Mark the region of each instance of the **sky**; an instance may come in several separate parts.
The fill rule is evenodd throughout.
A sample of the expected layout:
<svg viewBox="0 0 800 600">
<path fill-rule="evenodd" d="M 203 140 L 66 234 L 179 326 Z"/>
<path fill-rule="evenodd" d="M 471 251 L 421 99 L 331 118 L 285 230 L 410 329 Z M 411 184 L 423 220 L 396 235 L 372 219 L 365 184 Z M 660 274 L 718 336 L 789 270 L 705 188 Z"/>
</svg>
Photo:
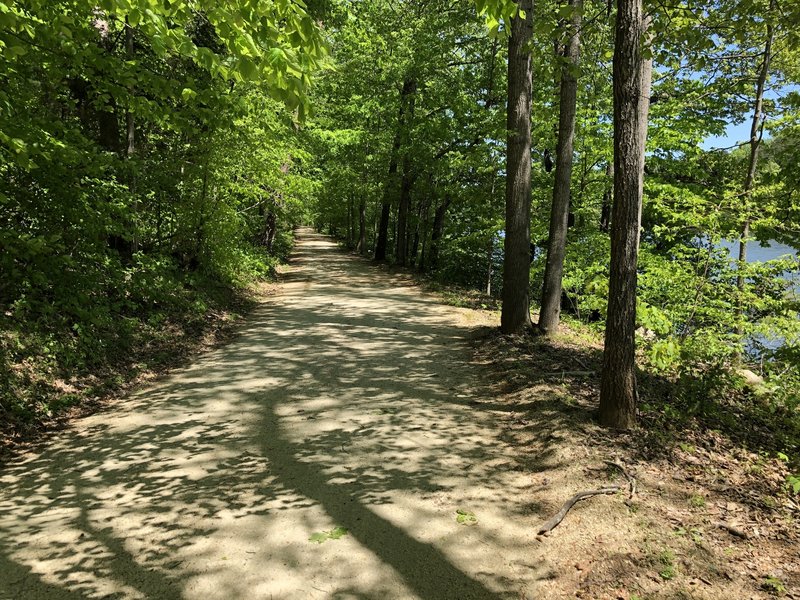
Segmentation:
<svg viewBox="0 0 800 600">
<path fill-rule="evenodd" d="M 751 121 L 748 118 L 745 122 L 738 124 L 731 124 L 727 126 L 725 135 L 721 136 L 713 136 L 706 139 L 701 145 L 704 150 L 708 150 L 716 148 L 726 148 L 738 143 L 746 142 L 750 136 Z"/>
</svg>

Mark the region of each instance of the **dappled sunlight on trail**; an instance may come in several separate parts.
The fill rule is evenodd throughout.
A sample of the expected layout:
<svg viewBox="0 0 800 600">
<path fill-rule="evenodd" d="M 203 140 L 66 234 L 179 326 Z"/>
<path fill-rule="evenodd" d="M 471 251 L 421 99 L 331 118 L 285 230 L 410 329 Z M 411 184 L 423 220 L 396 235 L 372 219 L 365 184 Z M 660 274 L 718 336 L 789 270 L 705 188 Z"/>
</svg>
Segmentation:
<svg viewBox="0 0 800 600">
<path fill-rule="evenodd" d="M 533 484 L 514 468 L 515 459 L 491 410 L 475 410 L 483 383 L 467 364 L 465 343 L 471 330 L 456 323 L 456 312 L 364 262 L 339 252 L 329 240 L 304 229 L 281 294 L 249 317 L 235 341 L 100 414 L 87 418 L 40 452 L 21 457 L 0 472 L 0 598 L 74 598 L 483 598 L 532 596 L 546 566 L 532 563 L 530 548 L 538 516 L 524 500 Z M 308 537 L 340 526 L 349 530 L 346 536 L 317 545 Z M 458 508 L 476 514 L 478 525 L 468 526 L 455 522 Z"/>
</svg>

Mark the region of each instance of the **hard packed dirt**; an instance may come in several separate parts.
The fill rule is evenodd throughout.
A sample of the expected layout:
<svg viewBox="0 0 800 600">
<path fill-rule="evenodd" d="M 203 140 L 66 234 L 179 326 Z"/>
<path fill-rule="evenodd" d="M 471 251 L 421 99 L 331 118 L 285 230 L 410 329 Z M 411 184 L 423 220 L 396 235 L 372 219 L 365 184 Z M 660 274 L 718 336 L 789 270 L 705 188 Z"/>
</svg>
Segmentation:
<svg viewBox="0 0 800 600">
<path fill-rule="evenodd" d="M 773 512 L 759 511 L 731 490 L 748 490 L 747 481 L 727 478 L 729 490 L 705 468 L 722 468 L 733 451 L 720 441 L 716 451 L 688 443 L 673 451 L 648 454 L 632 435 L 603 432 L 592 419 L 596 373 L 591 358 L 579 353 L 580 340 L 545 346 L 496 337 L 494 314 L 446 306 L 401 274 L 390 274 L 338 249 L 331 240 L 304 228 L 279 292 L 251 313 L 232 342 L 89 416 L 41 446 L 11 459 L 0 471 L 0 599 L 137 598 L 182 599 L 357 598 L 757 598 L 798 593 L 797 505 L 775 485 Z M 616 484 L 622 491 L 580 501 L 553 532 L 539 537 L 535 532 L 575 492 Z M 743 478 L 750 456 L 741 454 Z"/>
</svg>

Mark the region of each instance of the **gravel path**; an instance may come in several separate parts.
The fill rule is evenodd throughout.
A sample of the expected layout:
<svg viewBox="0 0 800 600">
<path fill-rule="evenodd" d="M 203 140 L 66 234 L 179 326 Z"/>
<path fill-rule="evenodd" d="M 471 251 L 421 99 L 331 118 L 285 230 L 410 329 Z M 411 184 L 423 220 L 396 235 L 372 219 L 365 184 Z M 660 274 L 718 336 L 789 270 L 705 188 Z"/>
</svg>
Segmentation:
<svg viewBox="0 0 800 600">
<path fill-rule="evenodd" d="M 0 599 L 151 598 L 163 599 L 408 598 L 448 599 L 537 597 L 538 582 L 549 576 L 541 560 L 534 562 L 534 532 L 542 517 L 529 502 L 531 481 L 515 468 L 514 452 L 502 439 L 502 408 L 483 396 L 480 368 L 470 365 L 466 342 L 474 325 L 469 312 L 442 305 L 411 285 L 337 249 L 328 239 L 301 229 L 296 254 L 278 295 L 255 310 L 234 341 L 94 416 L 82 420 L 40 450 L 17 458 L 0 473 Z M 343 527 L 348 534 L 318 543 L 309 537 Z M 474 513 L 477 524 L 457 523 L 457 509 Z"/>
</svg>

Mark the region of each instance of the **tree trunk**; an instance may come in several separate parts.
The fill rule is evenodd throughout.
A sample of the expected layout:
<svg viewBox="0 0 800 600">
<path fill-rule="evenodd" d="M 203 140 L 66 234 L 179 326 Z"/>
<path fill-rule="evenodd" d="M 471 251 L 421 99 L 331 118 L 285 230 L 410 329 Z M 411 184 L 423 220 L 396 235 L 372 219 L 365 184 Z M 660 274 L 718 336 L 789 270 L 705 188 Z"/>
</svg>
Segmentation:
<svg viewBox="0 0 800 600">
<path fill-rule="evenodd" d="M 362 200 L 359 205 L 359 238 L 357 246 L 357 252 L 360 254 L 366 254 L 366 204 L 364 200 Z"/>
<path fill-rule="evenodd" d="M 397 156 L 400 146 L 400 130 L 396 132 L 390 159 L 387 181 L 384 190 L 381 208 L 374 256 L 374 260 L 379 261 L 385 261 L 388 241 L 388 232 L 391 209 L 391 199 L 394 180 L 398 169 Z"/>
<path fill-rule="evenodd" d="M 608 163 L 606 171 L 607 186 L 603 196 L 599 228 L 603 233 L 608 233 L 610 226 L 611 210 L 613 202 L 614 165 L 613 160 Z"/>
<path fill-rule="evenodd" d="M 139 251 L 139 233 L 138 229 L 137 216 L 139 209 L 136 188 L 137 180 L 135 171 L 131 164 L 130 167 L 130 184 L 129 188 L 133 198 L 133 215 L 132 226 L 133 230 L 132 241 L 132 250 L 134 254 Z M 135 151 L 135 124 L 133 114 L 129 108 L 125 112 L 126 124 L 126 148 L 125 157 L 129 162 Z M 133 60 L 134 56 L 134 32 L 126 16 L 125 23 L 125 42 L 126 56 L 128 60 Z M 129 88 L 128 92 L 131 97 L 133 94 L 133 89 Z"/>
<path fill-rule="evenodd" d="M 549 233 L 549 239 L 538 329 L 543 335 L 551 336 L 556 333 L 559 325 L 563 269 L 566 247 L 569 220 L 571 179 L 573 163 L 573 145 L 575 129 L 577 89 L 577 76 L 576 71 L 579 58 L 580 45 L 579 32 L 581 21 L 582 0 L 569 0 L 569 4 L 573 9 L 570 31 L 570 37 L 564 48 L 564 60 L 561 71 L 559 115 L 559 127 L 556 158 L 556 167 Z"/>
<path fill-rule="evenodd" d="M 429 269 L 433 270 L 438 267 L 440 248 L 440 241 L 443 234 L 446 213 L 451 201 L 451 196 L 446 194 L 443 203 L 437 207 L 435 212 L 431 240 L 431 245 L 428 263 Z"/>
<path fill-rule="evenodd" d="M 648 40 L 648 20 L 643 13 L 642 0 L 618 0 L 617 8 L 615 49 L 613 63 L 614 114 L 614 199 L 611 228 L 611 261 L 608 308 L 600 399 L 599 420 L 602 425 L 619 429 L 627 429 L 635 426 L 638 395 L 635 368 L 635 337 L 637 266 L 642 204 L 645 147 L 653 60 L 643 57 L 643 50 Z"/>
<path fill-rule="evenodd" d="M 348 196 L 347 201 L 347 246 L 348 250 L 352 250 L 355 246 L 355 214 L 354 216 L 355 205 L 352 196 Z"/>
<path fill-rule="evenodd" d="M 410 160 L 407 149 L 408 141 L 408 108 L 413 112 L 414 102 L 414 95 L 416 91 L 416 81 L 412 79 L 405 79 L 401 93 L 397 127 L 391 154 L 388 177 L 381 208 L 380 219 L 374 257 L 376 261 L 386 261 L 386 256 L 391 209 L 391 203 L 398 166 L 398 156 L 401 148 L 405 147 L 406 154 L 403 158 L 403 177 L 402 186 L 408 186 L 406 192 L 409 196 L 404 200 L 409 201 L 411 185 Z M 404 216 L 407 220 L 408 207 L 406 204 Z M 401 205 L 403 201 L 403 192 L 401 188 Z M 398 213 L 398 222 L 401 217 Z"/>
<path fill-rule="evenodd" d="M 271 254 L 273 250 L 275 236 L 277 231 L 277 219 L 273 210 L 269 210 L 266 217 L 265 226 L 265 245 L 268 253 Z"/>
<path fill-rule="evenodd" d="M 431 223 L 430 222 L 430 210 L 432 202 L 432 192 L 428 192 L 431 194 L 425 203 L 424 212 L 422 216 L 422 223 L 421 246 L 420 256 L 417 268 L 420 273 L 425 272 L 427 266 L 428 254 L 428 236 Z"/>
<path fill-rule="evenodd" d="M 511 33 L 508 46 L 508 74 L 506 207 L 501 326 L 502 333 L 519 333 L 529 322 L 530 231 L 531 179 L 531 99 L 532 75 L 530 46 L 532 35 L 532 0 L 518 0 L 519 9 L 525 13 L 524 18 L 519 14 L 511 20 Z"/>
<path fill-rule="evenodd" d="M 763 133 L 763 97 L 772 55 L 772 46 L 774 39 L 774 27 L 771 21 L 767 23 L 767 38 L 763 54 L 763 58 L 757 84 L 753 116 L 751 123 L 750 140 L 750 153 L 747 173 L 743 187 L 743 200 L 745 216 L 739 241 L 737 286 L 739 291 L 738 325 L 737 330 L 738 334 L 742 335 L 744 330 L 743 323 L 745 317 L 744 296 L 746 285 L 746 278 L 744 272 L 747 262 L 747 239 L 750 234 L 749 198 L 755 177 L 759 150 Z M 770 10 L 774 10 L 774 0 L 771 1 Z"/>
<path fill-rule="evenodd" d="M 397 217 L 396 251 L 395 262 L 406 267 L 408 257 L 407 232 L 413 179 L 411 171 L 412 167 L 409 147 L 410 137 L 410 130 L 413 123 L 417 85 L 416 80 L 408 77 L 404 82 L 401 94 L 401 102 L 402 148 L 403 152 L 401 186 Z"/>
</svg>

